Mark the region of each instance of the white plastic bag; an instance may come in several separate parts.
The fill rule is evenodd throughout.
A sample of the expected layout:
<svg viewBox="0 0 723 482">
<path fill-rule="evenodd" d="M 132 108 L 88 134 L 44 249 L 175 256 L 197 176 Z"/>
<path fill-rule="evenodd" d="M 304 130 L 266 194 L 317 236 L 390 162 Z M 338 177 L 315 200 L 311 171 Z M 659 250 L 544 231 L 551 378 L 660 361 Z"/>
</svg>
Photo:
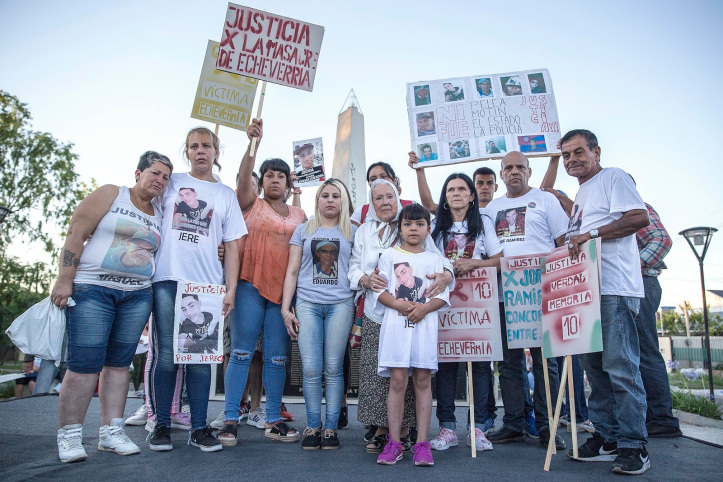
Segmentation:
<svg viewBox="0 0 723 482">
<path fill-rule="evenodd" d="M 25 354 L 31 354 L 43 359 L 57 361 L 61 359 L 66 320 L 65 319 L 65 312 L 52 303 L 49 296 L 33 306 L 17 318 L 5 332 L 13 343 Z"/>
</svg>

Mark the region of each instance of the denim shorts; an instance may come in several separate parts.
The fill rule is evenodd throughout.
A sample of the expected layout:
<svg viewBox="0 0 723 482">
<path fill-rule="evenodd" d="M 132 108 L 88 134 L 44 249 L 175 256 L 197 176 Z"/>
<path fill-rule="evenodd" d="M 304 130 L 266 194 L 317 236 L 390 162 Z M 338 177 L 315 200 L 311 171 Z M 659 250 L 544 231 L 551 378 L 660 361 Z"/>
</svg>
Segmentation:
<svg viewBox="0 0 723 482">
<path fill-rule="evenodd" d="M 74 284 L 72 297 L 76 304 L 72 307 L 68 307 L 66 312 L 68 337 L 68 362 L 70 370 L 77 373 L 91 374 L 100 373 L 104 366 L 115 367 L 130 367 L 142 332 L 149 319 L 152 307 L 152 288 L 130 291 L 119 290 L 91 284 Z"/>
</svg>

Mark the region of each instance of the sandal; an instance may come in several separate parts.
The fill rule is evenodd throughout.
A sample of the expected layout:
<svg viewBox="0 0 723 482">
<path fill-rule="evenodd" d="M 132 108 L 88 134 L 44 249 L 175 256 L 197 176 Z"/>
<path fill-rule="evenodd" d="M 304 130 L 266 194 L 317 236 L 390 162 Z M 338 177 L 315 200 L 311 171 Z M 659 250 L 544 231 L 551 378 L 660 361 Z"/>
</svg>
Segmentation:
<svg viewBox="0 0 723 482">
<path fill-rule="evenodd" d="M 238 426 L 231 424 L 224 424 L 223 428 L 219 430 L 217 438 L 221 445 L 225 447 L 231 447 L 237 445 L 237 434 Z M 224 434 L 228 434 L 233 437 L 223 437 Z"/>
<path fill-rule="evenodd" d="M 299 440 L 300 436 L 299 432 L 285 422 L 281 421 L 269 428 L 265 429 L 265 437 L 283 442 L 296 442 Z"/>
<path fill-rule="evenodd" d="M 382 452 L 384 448 L 387 443 L 387 435 L 389 435 L 386 433 L 374 436 L 371 440 L 366 446 L 366 452 L 373 454 L 378 454 Z"/>
</svg>

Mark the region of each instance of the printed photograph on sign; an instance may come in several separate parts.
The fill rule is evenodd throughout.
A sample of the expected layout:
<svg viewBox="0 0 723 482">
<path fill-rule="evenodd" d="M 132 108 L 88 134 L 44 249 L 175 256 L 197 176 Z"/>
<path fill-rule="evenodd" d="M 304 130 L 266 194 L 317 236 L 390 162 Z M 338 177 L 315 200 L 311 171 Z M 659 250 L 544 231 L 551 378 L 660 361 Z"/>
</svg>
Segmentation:
<svg viewBox="0 0 723 482">
<path fill-rule="evenodd" d="M 492 89 L 492 80 L 488 77 L 483 78 L 475 79 L 475 82 L 479 96 L 482 98 L 487 98 L 494 97 L 494 93 Z"/>
<path fill-rule="evenodd" d="M 205 199 L 212 199 L 208 202 L 202 199 L 206 198 L 203 193 L 197 192 L 195 188 L 187 187 L 181 187 L 178 192 L 176 198 L 173 216 L 172 229 L 182 231 L 209 236 L 209 227 L 213 213 L 214 205 L 213 196 Z"/>
<path fill-rule="evenodd" d="M 437 148 L 437 144 L 433 142 L 431 143 L 427 143 L 421 144 L 417 146 L 417 151 L 419 159 L 419 162 L 423 162 L 430 161 L 438 159 Z"/>
<path fill-rule="evenodd" d="M 417 135 L 421 137 L 435 134 L 436 132 L 434 117 L 434 113 L 430 111 L 431 112 L 423 112 L 416 115 Z"/>
<path fill-rule="evenodd" d="M 577 259 L 571 259 L 567 247 L 564 246 L 543 257 L 542 286 L 542 299 L 543 347 L 547 356 L 555 357 L 602 351 L 602 335 L 600 309 L 600 290 L 599 271 L 600 267 L 599 248 L 599 241 L 595 239 L 581 245 L 580 254 Z"/>
<path fill-rule="evenodd" d="M 534 73 L 532 74 L 528 74 L 528 79 L 530 87 L 530 94 L 542 94 L 547 92 L 545 84 L 544 77 L 542 73 Z"/>
<path fill-rule="evenodd" d="M 537 136 L 522 136 L 518 137 L 518 142 L 520 146 L 520 151 L 524 153 L 535 153 L 546 152 L 547 148 L 544 135 L 539 135 Z"/>
<path fill-rule="evenodd" d="M 495 224 L 498 237 L 503 238 L 515 236 L 525 236 L 525 223 L 526 207 L 519 207 L 498 212 Z"/>
<path fill-rule="evenodd" d="M 119 219 L 115 230 L 116 234 L 101 264 L 101 268 L 127 275 L 130 274 L 146 276 L 152 276 L 154 272 L 154 254 L 160 245 L 160 237 L 143 225 L 129 220 Z"/>
<path fill-rule="evenodd" d="M 215 69 L 218 56 L 219 43 L 209 39 L 194 102 L 191 117 L 232 128 L 245 131 L 249 124 L 257 86 L 259 80 Z"/>
<path fill-rule="evenodd" d="M 407 84 L 406 97 L 411 149 L 421 156 L 420 145 L 429 144 L 437 158 L 426 157 L 416 164 L 417 168 L 503 158 L 509 151 L 522 149 L 530 157 L 539 157 L 558 154 L 557 143 L 561 136 L 557 110 L 550 75 L 547 70 L 538 68 L 523 71 L 431 80 L 419 80 Z M 529 139 L 534 140 L 535 146 L 531 146 Z M 520 141 L 521 137 L 527 137 L 528 141 Z"/>
<path fill-rule="evenodd" d="M 487 154 L 506 154 L 507 150 L 505 138 L 500 136 L 491 139 L 485 140 L 485 149 Z"/>
<path fill-rule="evenodd" d="M 449 102 L 460 101 L 465 100 L 463 87 L 458 86 L 451 82 L 446 82 L 442 84 L 444 91 L 444 98 L 445 102 Z"/>
<path fill-rule="evenodd" d="M 418 106 L 428 105 L 431 103 L 431 99 L 430 94 L 429 85 L 425 84 L 425 85 L 414 86 L 414 93 L 415 105 Z"/>
<path fill-rule="evenodd" d="M 339 240 L 319 239 L 313 239 L 310 244 L 310 248 L 312 252 L 313 272 L 313 284 L 338 284 L 338 259 L 340 244 Z"/>
<path fill-rule="evenodd" d="M 450 293 L 451 308 L 446 312 L 440 314 L 438 336 L 438 354 L 440 362 L 455 361 L 494 361 L 502 359 L 502 344 L 499 315 L 496 268 L 481 268 L 456 278 L 455 290 Z"/>
<path fill-rule="evenodd" d="M 321 138 L 311 139 L 293 142 L 293 147 L 294 169 L 297 179 L 294 184 L 296 187 L 311 186 L 317 186 L 321 184 L 325 181 L 325 174 L 323 144 Z"/>
<path fill-rule="evenodd" d="M 219 363 L 223 362 L 223 321 L 222 312 L 225 289 L 222 285 L 201 284 L 179 281 L 176 298 L 175 309 L 174 340 L 174 363 L 190 363 L 194 364 Z"/>
<path fill-rule="evenodd" d="M 229 2 L 221 32 L 221 39 L 216 68 L 224 71 L 307 91 L 312 91 L 318 64 L 324 28 L 318 25 L 235 4 Z"/>
<path fill-rule="evenodd" d="M 522 95 L 522 87 L 519 74 L 514 76 L 506 76 L 500 77 L 500 80 L 504 95 L 509 96 L 517 96 Z"/>
</svg>

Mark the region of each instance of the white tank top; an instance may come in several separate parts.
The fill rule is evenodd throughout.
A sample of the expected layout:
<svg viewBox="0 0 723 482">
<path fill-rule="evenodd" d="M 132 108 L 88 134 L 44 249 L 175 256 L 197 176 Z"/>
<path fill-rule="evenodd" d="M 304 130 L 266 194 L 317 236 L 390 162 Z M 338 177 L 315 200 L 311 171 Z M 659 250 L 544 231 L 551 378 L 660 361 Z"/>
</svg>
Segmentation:
<svg viewBox="0 0 723 482">
<path fill-rule="evenodd" d="M 76 283 L 92 284 L 120 290 L 129 291 L 147 288 L 155 271 L 155 254 L 160 245 L 161 239 L 160 233 L 161 213 L 154 205 L 154 216 L 144 213 L 132 204 L 128 187 L 119 186 L 119 193 L 108 211 L 101 220 L 85 245 L 74 281 Z"/>
</svg>

